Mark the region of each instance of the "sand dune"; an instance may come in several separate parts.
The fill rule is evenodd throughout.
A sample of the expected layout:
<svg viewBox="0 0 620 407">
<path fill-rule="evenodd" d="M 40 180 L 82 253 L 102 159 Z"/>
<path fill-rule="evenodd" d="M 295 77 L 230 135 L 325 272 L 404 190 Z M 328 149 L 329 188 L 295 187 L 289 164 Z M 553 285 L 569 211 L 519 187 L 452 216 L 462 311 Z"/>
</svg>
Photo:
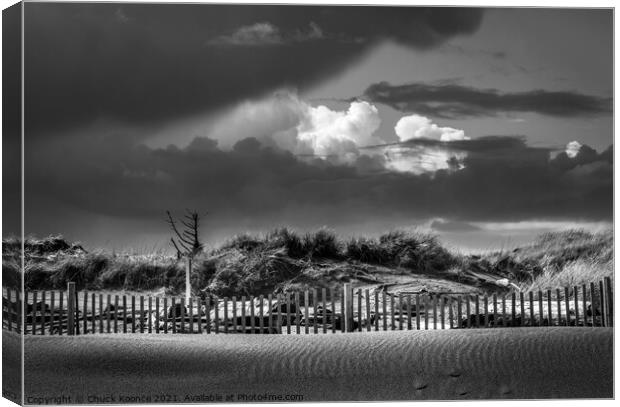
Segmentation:
<svg viewBox="0 0 620 407">
<path fill-rule="evenodd" d="M 208 401 L 209 397 L 232 395 L 235 401 L 244 401 L 243 395 L 302 395 L 305 401 L 328 400 L 410 400 L 417 399 L 452 400 L 457 399 L 589 398 L 613 396 L 613 347 L 612 330 L 604 328 L 557 328 L 488 329 L 416 332 L 407 331 L 299 336 L 264 335 L 200 335 L 184 336 L 142 335 L 63 337 L 26 337 L 26 397 L 70 396 L 72 402 L 96 401 L 91 397 L 109 398 L 97 400 L 119 402 L 120 396 L 134 396 L 136 401 L 155 402 L 156 395 L 169 395 L 172 401 Z"/>
</svg>

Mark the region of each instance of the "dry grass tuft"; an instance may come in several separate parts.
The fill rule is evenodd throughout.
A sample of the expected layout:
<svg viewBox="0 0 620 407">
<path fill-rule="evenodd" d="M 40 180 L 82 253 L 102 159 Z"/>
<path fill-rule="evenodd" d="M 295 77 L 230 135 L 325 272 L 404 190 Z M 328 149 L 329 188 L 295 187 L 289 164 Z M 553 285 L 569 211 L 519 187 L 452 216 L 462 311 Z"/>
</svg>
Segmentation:
<svg viewBox="0 0 620 407">
<path fill-rule="evenodd" d="M 449 252 L 440 244 L 435 236 L 423 233 L 399 231 L 393 231 L 381 236 L 378 240 L 363 238 L 351 239 L 347 244 L 346 254 L 348 258 L 362 262 L 404 268 L 417 273 L 434 273 L 446 271 L 458 263 L 457 257 Z"/>
</svg>

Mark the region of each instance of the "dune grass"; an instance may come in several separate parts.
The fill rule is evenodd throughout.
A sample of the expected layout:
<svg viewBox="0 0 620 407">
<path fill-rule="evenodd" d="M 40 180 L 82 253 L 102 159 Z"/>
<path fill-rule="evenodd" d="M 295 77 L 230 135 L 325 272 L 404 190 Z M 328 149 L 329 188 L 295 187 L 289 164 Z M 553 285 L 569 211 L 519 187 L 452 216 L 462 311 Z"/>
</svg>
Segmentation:
<svg viewBox="0 0 620 407">
<path fill-rule="evenodd" d="M 531 244 L 508 252 L 504 251 L 466 256 L 448 251 L 435 236 L 417 232 L 391 231 L 375 239 L 364 237 L 342 239 L 332 231 L 324 229 L 301 235 L 288 228 L 280 228 L 261 235 L 242 234 L 235 236 L 218 248 L 198 255 L 193 261 L 192 285 L 198 293 L 203 290 L 218 295 L 264 294 L 293 287 L 312 287 L 340 284 L 352 265 L 359 264 L 377 265 L 416 274 L 429 275 L 477 285 L 476 279 L 467 280 L 462 277 L 467 270 L 481 271 L 507 278 L 525 290 L 554 288 L 570 285 L 579 285 L 613 275 L 613 234 L 611 230 L 597 233 L 576 230 L 542 235 Z M 174 256 L 161 252 L 141 254 L 129 253 L 87 252 L 78 244 L 70 244 L 58 235 L 43 239 L 30 238 L 26 242 L 25 286 L 29 289 L 64 289 L 68 281 L 75 281 L 79 289 L 153 290 L 162 287 L 173 293 L 182 292 L 185 280 L 185 264 Z M 20 283 L 19 263 L 21 245 L 17 239 L 4 239 L 3 244 L 3 285 L 17 288 Z"/>
<path fill-rule="evenodd" d="M 59 256 L 55 259 L 40 261 L 27 261 L 25 267 L 25 287 L 30 288 L 65 288 L 68 281 L 75 281 L 78 288 L 99 288 L 150 289 L 165 286 L 182 286 L 184 268 L 174 257 L 134 255 L 120 255 L 101 252 L 88 253 L 78 256 Z"/>
<path fill-rule="evenodd" d="M 529 282 L 525 281 L 522 287 L 528 290 L 549 289 L 559 287 L 580 285 L 602 280 L 605 276 L 613 278 L 613 234 L 611 230 L 597 233 L 590 233 L 578 230 L 572 230 L 553 234 L 545 234 L 539 237 L 533 245 L 525 249 L 523 255 L 540 263 L 543 271 Z"/>
<path fill-rule="evenodd" d="M 237 235 L 227 241 L 221 248 L 215 251 L 220 253 L 227 250 L 235 249 L 245 251 L 266 251 L 276 249 L 284 249 L 289 257 L 298 259 L 302 258 L 343 259 L 342 244 L 334 232 L 327 229 L 320 229 L 314 233 L 310 233 L 300 236 L 295 232 L 287 228 L 279 228 L 263 235 L 257 235 L 243 234 Z"/>
<path fill-rule="evenodd" d="M 393 231 L 380 236 L 378 240 L 364 238 L 352 239 L 348 242 L 346 254 L 348 258 L 368 263 L 400 267 L 421 273 L 434 273 L 444 271 L 458 263 L 458 257 L 452 254 L 441 245 L 435 236 L 423 233 L 399 231 Z"/>
</svg>

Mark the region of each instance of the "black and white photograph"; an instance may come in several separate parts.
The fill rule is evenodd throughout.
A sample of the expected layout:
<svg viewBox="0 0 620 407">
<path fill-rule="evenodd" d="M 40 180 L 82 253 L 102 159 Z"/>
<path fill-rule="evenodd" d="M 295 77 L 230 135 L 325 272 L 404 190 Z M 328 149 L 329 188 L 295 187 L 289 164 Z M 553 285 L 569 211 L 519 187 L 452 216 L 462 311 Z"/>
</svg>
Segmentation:
<svg viewBox="0 0 620 407">
<path fill-rule="evenodd" d="M 614 4 L 491 5 L 402 2 L 312 3 L 25 1 L 2 3 L 2 391 L 8 405 L 169 404 L 547 400 L 614 400 Z"/>
</svg>

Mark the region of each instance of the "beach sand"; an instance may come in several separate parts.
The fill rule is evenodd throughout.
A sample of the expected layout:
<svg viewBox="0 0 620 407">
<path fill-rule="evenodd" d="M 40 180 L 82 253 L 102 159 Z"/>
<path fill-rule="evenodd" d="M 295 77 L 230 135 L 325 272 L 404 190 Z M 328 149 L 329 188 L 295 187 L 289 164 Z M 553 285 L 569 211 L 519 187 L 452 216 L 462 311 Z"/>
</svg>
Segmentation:
<svg viewBox="0 0 620 407">
<path fill-rule="evenodd" d="M 22 362 L 21 353 L 21 336 L 15 332 L 9 332 L 3 329 L 2 334 L 2 391 L 4 397 L 16 403 L 20 403 L 22 387 L 21 382 L 21 367 Z"/>
<path fill-rule="evenodd" d="M 27 403 L 41 402 L 41 397 L 69 397 L 71 402 L 128 402 L 122 396 L 131 396 L 133 401 L 156 402 L 159 395 L 176 402 L 205 402 L 217 397 L 232 397 L 232 401 L 259 401 L 256 397 L 270 395 L 301 395 L 304 401 L 368 400 L 417 400 L 580 398 L 613 398 L 613 330 L 606 328 L 550 328 L 520 328 L 437 331 L 407 331 L 314 335 L 106 335 L 71 337 L 27 336 L 25 344 L 25 390 Z"/>
</svg>

